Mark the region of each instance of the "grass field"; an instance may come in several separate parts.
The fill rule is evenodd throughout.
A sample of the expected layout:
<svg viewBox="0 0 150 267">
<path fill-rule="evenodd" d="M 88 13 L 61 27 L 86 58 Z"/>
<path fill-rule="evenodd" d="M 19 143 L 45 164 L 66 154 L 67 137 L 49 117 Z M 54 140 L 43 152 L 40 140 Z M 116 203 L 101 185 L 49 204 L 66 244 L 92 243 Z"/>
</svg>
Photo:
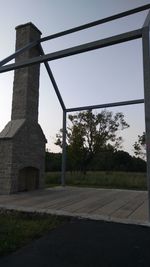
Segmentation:
<svg viewBox="0 0 150 267">
<path fill-rule="evenodd" d="M 31 213 L 18 212 L 14 211 L 0 210 L 0 256 L 4 256 L 26 245 L 32 241 L 34 239 L 39 238 L 50 230 L 55 228 L 59 225 L 63 223 L 69 219 L 67 218 L 43 214 Z"/>
<path fill-rule="evenodd" d="M 146 173 L 123 172 L 101 172 L 103 171 L 91 172 L 90 171 L 85 175 L 79 172 L 66 172 L 66 185 L 77 186 L 100 187 L 101 188 L 111 188 L 130 189 L 143 190 L 147 190 L 146 179 Z M 61 181 L 61 173 L 59 172 L 50 172 L 46 173 L 46 185 L 49 186 L 60 185 Z"/>
</svg>

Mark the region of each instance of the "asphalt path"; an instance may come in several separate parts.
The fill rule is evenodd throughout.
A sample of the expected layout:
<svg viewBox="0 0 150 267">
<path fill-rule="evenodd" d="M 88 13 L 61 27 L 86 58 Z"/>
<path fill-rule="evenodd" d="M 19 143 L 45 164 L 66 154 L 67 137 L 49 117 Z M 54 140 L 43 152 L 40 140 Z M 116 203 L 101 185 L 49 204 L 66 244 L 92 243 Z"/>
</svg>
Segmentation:
<svg viewBox="0 0 150 267">
<path fill-rule="evenodd" d="M 135 267 L 150 267 L 150 227 L 123 224 L 107 222 L 87 220 L 79 220 L 75 219 L 51 231 L 46 235 L 14 253 L 0 259 L 0 267 Z"/>
</svg>

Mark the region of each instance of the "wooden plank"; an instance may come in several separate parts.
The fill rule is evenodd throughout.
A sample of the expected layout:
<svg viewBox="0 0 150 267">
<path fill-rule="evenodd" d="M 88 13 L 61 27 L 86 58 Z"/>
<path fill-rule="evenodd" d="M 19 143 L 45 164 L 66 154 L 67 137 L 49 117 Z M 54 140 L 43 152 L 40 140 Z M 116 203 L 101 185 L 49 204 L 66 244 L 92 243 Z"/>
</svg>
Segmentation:
<svg viewBox="0 0 150 267">
<path fill-rule="evenodd" d="M 135 210 L 128 218 L 130 219 L 139 220 L 148 221 L 148 201 L 146 201 L 148 200 L 144 201 L 144 203 Z"/>
<path fill-rule="evenodd" d="M 55 203 L 53 203 L 49 202 L 47 206 L 49 208 L 53 208 L 58 209 L 75 204 L 76 206 L 76 203 L 80 203 L 87 199 L 91 198 L 93 196 L 97 196 L 107 194 L 105 193 L 111 191 L 112 190 L 108 190 L 104 189 L 100 190 L 88 188 L 80 188 L 73 192 L 69 195 L 69 191 L 70 189 L 68 188 L 66 196 L 62 201 L 57 201 L 56 199 Z"/>
<path fill-rule="evenodd" d="M 23 206 L 35 206 L 37 202 L 38 203 L 47 203 L 47 201 L 55 201 L 61 198 L 63 199 L 66 194 L 66 192 L 62 192 L 64 191 L 60 192 L 56 192 L 53 194 L 49 194 L 51 193 L 44 195 L 40 196 L 36 195 L 32 196 L 33 195 L 28 195 L 28 194 L 22 199 L 21 200 L 18 195 L 18 198 L 12 201 L 10 199 L 10 203 L 14 205 Z"/>
<path fill-rule="evenodd" d="M 128 191 L 129 192 L 124 191 L 119 193 L 118 193 L 115 199 L 111 202 L 102 207 L 97 209 L 97 210 L 94 211 L 94 213 L 102 215 L 110 215 L 112 214 L 123 206 L 129 201 L 133 199 L 135 196 L 136 195 L 132 192 Z"/>
<path fill-rule="evenodd" d="M 133 199 L 123 206 L 118 210 L 112 214 L 112 216 L 118 218 L 118 217 L 121 218 L 128 218 L 132 212 L 133 213 L 140 205 L 142 205 L 146 198 L 146 196 L 143 192 L 139 192 L 137 196 L 133 198 Z"/>
<path fill-rule="evenodd" d="M 56 196 L 55 200 L 51 201 L 51 200 L 46 203 L 44 203 L 44 202 L 38 205 L 36 205 L 36 209 L 37 207 L 42 208 L 50 208 L 59 209 L 67 205 L 70 205 L 75 202 L 81 202 L 85 199 L 86 199 L 92 195 L 93 195 L 94 191 L 92 190 L 78 190 L 73 191 L 69 189 L 65 191 L 65 195 L 61 198 L 57 198 Z"/>
<path fill-rule="evenodd" d="M 93 210 L 96 204 L 97 205 L 99 206 L 104 204 L 101 204 L 107 201 L 112 201 L 107 199 L 111 196 L 113 196 L 114 199 L 114 196 L 115 192 L 113 191 L 104 191 L 102 195 L 102 191 L 100 194 L 96 195 L 87 196 L 87 198 L 85 200 L 77 202 L 77 203 L 70 205 L 67 206 L 63 208 L 63 210 L 73 212 L 90 212 L 91 208 Z"/>
<path fill-rule="evenodd" d="M 91 217 L 92 218 L 102 219 L 106 218 L 113 221 L 117 221 L 133 223 L 145 222 L 148 221 L 147 210 L 147 192 L 126 190 L 102 189 L 87 188 L 63 187 L 57 187 L 59 188 L 54 188 L 18 194 L 6 196 L 0 196 L 0 207 L 11 208 L 11 209 L 27 211 L 35 211 L 51 213 L 56 214 L 71 214 L 71 216 L 79 216 L 87 218 Z"/>
</svg>

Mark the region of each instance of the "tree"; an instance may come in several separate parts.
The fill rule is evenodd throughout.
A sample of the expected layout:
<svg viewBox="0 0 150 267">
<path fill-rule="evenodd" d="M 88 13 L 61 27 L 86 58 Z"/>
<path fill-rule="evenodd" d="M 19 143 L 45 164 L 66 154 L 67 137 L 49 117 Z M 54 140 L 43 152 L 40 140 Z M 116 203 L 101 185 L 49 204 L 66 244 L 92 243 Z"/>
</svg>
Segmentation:
<svg viewBox="0 0 150 267">
<path fill-rule="evenodd" d="M 46 172 L 53 171 L 61 171 L 61 161 L 62 157 L 61 153 L 54 153 L 46 151 L 45 160 L 45 170 Z"/>
<path fill-rule="evenodd" d="M 99 113 L 95 114 L 91 111 L 87 111 L 78 113 L 74 115 L 68 115 L 69 120 L 69 124 L 67 127 L 67 145 L 68 157 L 72 163 L 72 167 L 76 169 L 85 170 L 87 166 L 94 156 L 102 151 L 115 151 L 121 148 L 122 141 L 122 137 L 118 133 L 124 129 L 129 127 L 128 123 L 125 120 L 123 114 L 119 112 L 115 114 L 112 112 L 103 110 Z M 62 130 L 56 135 L 56 145 L 62 146 Z"/>
<path fill-rule="evenodd" d="M 137 156 L 143 158 L 141 159 L 145 159 L 146 157 L 146 138 L 145 133 L 144 131 L 142 135 L 138 135 L 138 140 L 134 143 L 133 148 L 134 146 L 134 154 Z"/>
</svg>

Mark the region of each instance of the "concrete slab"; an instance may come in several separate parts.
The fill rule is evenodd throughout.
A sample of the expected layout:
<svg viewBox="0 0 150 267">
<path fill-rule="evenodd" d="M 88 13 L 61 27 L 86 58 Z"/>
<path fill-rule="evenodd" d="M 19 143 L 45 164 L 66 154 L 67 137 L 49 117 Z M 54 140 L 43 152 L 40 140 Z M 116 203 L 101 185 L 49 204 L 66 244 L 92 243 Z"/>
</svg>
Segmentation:
<svg viewBox="0 0 150 267">
<path fill-rule="evenodd" d="M 71 187 L 65 186 L 67 187 L 56 187 L 47 189 L 24 193 L 19 193 L 14 195 L 4 196 L 0 196 L 0 208 L 4 208 L 30 212 L 43 212 L 60 215 L 64 215 L 77 217 L 88 218 L 96 220 L 102 220 L 135 224 L 149 225 L 148 219 L 147 196 L 147 191 L 120 190 L 116 189 L 107 189 L 87 188 Z"/>
</svg>

